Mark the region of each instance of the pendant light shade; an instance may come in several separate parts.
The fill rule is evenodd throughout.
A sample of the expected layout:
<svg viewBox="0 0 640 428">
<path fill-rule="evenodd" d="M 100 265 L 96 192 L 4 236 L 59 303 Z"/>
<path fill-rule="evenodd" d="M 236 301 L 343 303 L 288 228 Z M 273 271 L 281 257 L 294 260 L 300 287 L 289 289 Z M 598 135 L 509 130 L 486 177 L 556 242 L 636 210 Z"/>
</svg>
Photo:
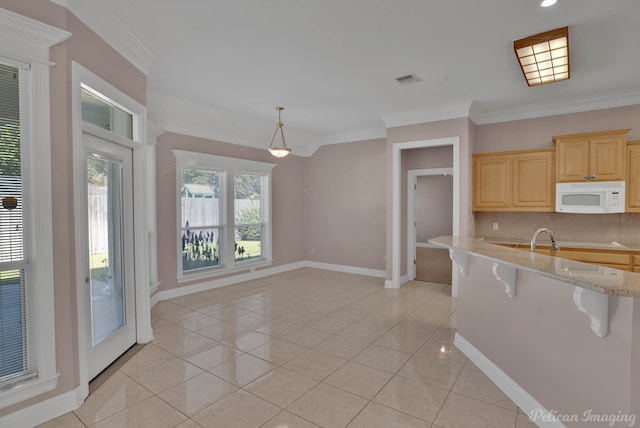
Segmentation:
<svg viewBox="0 0 640 428">
<path fill-rule="evenodd" d="M 268 149 L 270 153 L 274 156 L 278 158 L 282 158 L 287 156 L 292 150 L 286 146 L 285 138 L 283 131 L 283 124 L 281 121 L 281 113 L 284 107 L 275 107 L 278 111 L 278 123 L 270 144 Z M 280 134 L 281 139 L 281 143 L 279 146 L 278 144 L 274 145 L 274 143 L 278 134 Z"/>
</svg>

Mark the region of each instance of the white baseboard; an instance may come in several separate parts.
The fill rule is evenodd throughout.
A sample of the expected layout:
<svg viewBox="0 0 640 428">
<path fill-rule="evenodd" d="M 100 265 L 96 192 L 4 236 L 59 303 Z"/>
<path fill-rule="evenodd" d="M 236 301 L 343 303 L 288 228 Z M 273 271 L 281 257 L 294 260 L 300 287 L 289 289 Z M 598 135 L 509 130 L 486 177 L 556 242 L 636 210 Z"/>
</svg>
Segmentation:
<svg viewBox="0 0 640 428">
<path fill-rule="evenodd" d="M 256 279 L 300 268 L 306 267 L 306 261 L 271 267 L 224 278 L 211 280 L 188 286 L 180 287 L 168 290 L 160 291 L 154 295 L 158 301 L 165 300 L 190 294 L 217 288 L 238 283 Z"/>
<path fill-rule="evenodd" d="M 392 280 L 385 280 L 385 284 L 384 287 L 390 289 L 399 289 L 401 285 L 409 281 L 409 278 L 407 273 L 399 278 L 399 283 L 397 284 Z"/>
<path fill-rule="evenodd" d="M 436 245 L 429 243 L 424 243 L 416 242 L 416 247 L 419 248 L 428 248 L 439 249 L 443 249 L 443 247 L 438 245 Z"/>
<path fill-rule="evenodd" d="M 84 402 L 84 398 L 81 386 L 71 391 L 56 396 L 49 399 L 19 410 L 0 418 L 0 428 L 34 427 L 78 408 Z"/>
<path fill-rule="evenodd" d="M 151 306 L 160 301 L 221 287 L 273 275 L 284 272 L 307 267 L 362 275 L 383 278 L 387 275 L 385 271 L 372 269 L 340 265 L 309 261 L 302 261 L 289 264 L 257 270 L 256 271 L 214 280 L 207 281 L 192 285 L 158 292 L 153 295 L 151 299 Z"/>
<path fill-rule="evenodd" d="M 151 282 L 150 285 L 150 295 L 152 295 L 157 292 L 159 287 L 161 284 L 161 282 L 157 281 L 159 282 Z"/>
<path fill-rule="evenodd" d="M 554 415 L 546 409 L 534 398 L 490 360 L 463 337 L 459 334 L 455 332 L 454 344 L 483 372 L 521 409 L 529 415 L 535 415 L 535 422 L 539 427 L 550 428 L 562 428 L 566 426 L 559 421 L 554 419 Z"/>
<path fill-rule="evenodd" d="M 157 304 L 160 299 L 159 298 L 159 292 L 156 291 L 156 292 L 151 295 L 150 300 L 150 308 L 152 308 Z"/>
<path fill-rule="evenodd" d="M 310 261 L 304 261 L 306 267 L 328 270 L 347 273 L 357 274 L 367 276 L 382 278 L 386 278 L 386 271 L 382 270 L 379 270 L 341 265 L 325 263 Z"/>
</svg>

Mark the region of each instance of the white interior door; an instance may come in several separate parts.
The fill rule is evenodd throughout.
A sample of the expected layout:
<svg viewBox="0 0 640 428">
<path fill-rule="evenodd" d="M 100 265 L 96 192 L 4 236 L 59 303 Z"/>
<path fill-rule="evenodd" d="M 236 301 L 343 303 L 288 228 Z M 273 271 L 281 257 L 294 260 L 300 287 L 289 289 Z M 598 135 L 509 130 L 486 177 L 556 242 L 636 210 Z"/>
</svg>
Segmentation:
<svg viewBox="0 0 640 428">
<path fill-rule="evenodd" d="M 90 335 L 87 345 L 89 379 L 96 376 L 136 342 L 135 299 L 133 223 L 133 206 L 132 149 L 83 133 L 83 143 L 85 147 L 85 189 L 86 215 L 84 222 L 86 240 L 85 255 L 87 298 L 85 302 L 88 310 L 83 311 L 89 319 L 84 320 Z"/>
</svg>

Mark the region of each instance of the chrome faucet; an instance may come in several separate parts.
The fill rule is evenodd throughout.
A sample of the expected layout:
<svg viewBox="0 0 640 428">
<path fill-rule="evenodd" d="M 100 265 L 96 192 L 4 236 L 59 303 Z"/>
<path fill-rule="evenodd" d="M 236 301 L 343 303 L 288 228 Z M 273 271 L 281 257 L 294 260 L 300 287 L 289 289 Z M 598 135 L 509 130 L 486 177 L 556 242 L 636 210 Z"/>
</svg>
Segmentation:
<svg viewBox="0 0 640 428">
<path fill-rule="evenodd" d="M 536 240 L 539 234 L 543 232 L 545 232 L 549 237 L 551 241 L 551 250 L 553 251 L 557 251 L 560 249 L 556 242 L 553 234 L 549 229 L 545 228 L 539 228 L 533 235 L 530 245 L 530 250 L 531 252 L 535 252 L 536 244 Z"/>
</svg>

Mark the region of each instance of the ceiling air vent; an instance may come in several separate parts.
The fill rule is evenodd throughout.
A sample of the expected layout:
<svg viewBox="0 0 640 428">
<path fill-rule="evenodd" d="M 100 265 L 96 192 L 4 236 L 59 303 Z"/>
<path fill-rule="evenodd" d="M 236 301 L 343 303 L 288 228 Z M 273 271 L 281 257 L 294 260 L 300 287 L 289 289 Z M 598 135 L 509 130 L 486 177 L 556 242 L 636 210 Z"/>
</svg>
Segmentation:
<svg viewBox="0 0 640 428">
<path fill-rule="evenodd" d="M 413 74 L 409 74 L 409 75 L 400 76 L 395 79 L 399 84 L 404 85 L 412 84 L 421 81 L 421 80 L 417 75 Z"/>
</svg>

